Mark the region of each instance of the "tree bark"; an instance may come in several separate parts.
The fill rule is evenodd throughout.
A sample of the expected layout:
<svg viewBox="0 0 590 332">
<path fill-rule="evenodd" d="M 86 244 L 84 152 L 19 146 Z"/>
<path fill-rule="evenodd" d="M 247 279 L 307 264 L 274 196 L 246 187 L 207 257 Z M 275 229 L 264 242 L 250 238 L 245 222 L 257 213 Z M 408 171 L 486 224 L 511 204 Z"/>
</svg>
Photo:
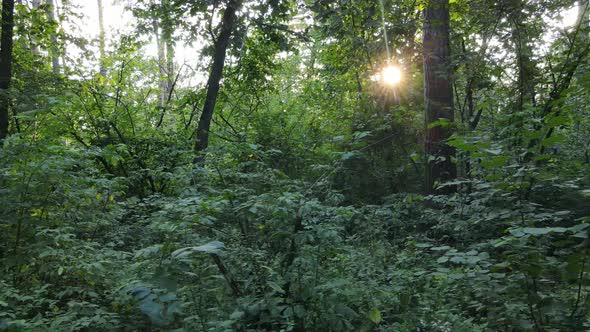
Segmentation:
<svg viewBox="0 0 590 332">
<path fill-rule="evenodd" d="M 57 38 L 55 34 L 52 34 L 50 38 L 52 43 L 51 47 L 51 51 L 52 69 L 55 74 L 59 74 L 60 71 L 59 56 L 58 57 L 59 52 Z M 56 15 L 56 4 L 54 0 L 45 0 L 49 6 L 48 10 L 48 14 L 49 18 L 57 24 L 59 24 Z"/>
<path fill-rule="evenodd" d="M 9 116 L 8 118 L 10 100 L 9 91 L 11 82 L 12 70 L 13 29 L 14 25 L 14 0 L 2 0 L 2 23 L 0 39 L 0 139 L 4 139 L 8 134 Z"/>
<path fill-rule="evenodd" d="M 196 136 L 196 140 L 194 148 L 196 155 L 194 160 L 195 164 L 202 166 L 205 161 L 204 152 L 208 146 L 209 140 L 209 131 L 218 94 L 226 55 L 226 51 L 236 19 L 236 13 L 241 5 L 242 0 L 229 0 L 222 19 L 220 32 L 214 45 L 214 51 L 213 60 L 207 84 L 207 92 L 204 107 L 198 125 Z"/>
<path fill-rule="evenodd" d="M 522 112 L 526 106 L 536 106 L 535 95 L 535 81 L 536 65 L 532 58 L 533 52 L 531 45 L 531 40 L 530 33 L 527 29 L 527 25 L 522 22 L 525 20 L 526 15 L 523 11 L 526 4 L 522 1 L 518 1 L 510 17 L 512 24 L 512 37 L 515 47 L 517 68 L 518 72 L 518 78 L 517 82 L 519 91 L 516 108 L 517 112 Z"/>
<path fill-rule="evenodd" d="M 426 129 L 425 151 L 428 158 L 425 177 L 426 194 L 441 193 L 448 193 L 454 191 L 454 187 L 446 187 L 440 190 L 435 190 L 435 184 L 456 178 L 457 173 L 456 166 L 452 160 L 456 151 L 445 142 L 451 136 L 454 119 L 452 82 L 451 77 L 449 30 L 449 0 L 430 0 L 424 10 L 423 48 L 424 68 L 425 125 Z"/>
<path fill-rule="evenodd" d="M 104 61 L 106 56 L 105 51 L 105 43 L 106 45 L 105 39 L 104 16 L 104 9 L 103 5 L 102 0 L 97 0 L 99 25 L 99 69 L 100 74 L 104 77 L 106 76 L 106 69 Z"/>
<path fill-rule="evenodd" d="M 164 29 L 160 26 L 158 18 L 154 18 L 153 25 L 155 35 L 156 39 L 156 43 L 158 54 L 158 107 L 163 108 L 165 104 L 167 93 L 167 77 L 166 68 L 167 64 L 166 57 L 166 46 L 162 31 Z"/>
<path fill-rule="evenodd" d="M 171 5 L 170 0 L 161 0 L 161 5 L 163 10 L 164 16 L 161 22 L 161 41 L 164 45 L 161 47 L 165 49 L 165 60 L 161 62 L 165 69 L 166 86 L 165 91 L 166 99 L 169 99 L 171 92 L 174 79 L 174 54 L 175 56 L 173 39 L 174 27 L 173 16 L 171 12 Z"/>
<path fill-rule="evenodd" d="M 174 65 L 174 57 L 175 53 L 174 50 L 174 45 L 172 39 L 172 35 L 170 32 L 165 35 L 166 47 L 166 51 L 167 69 L 166 67 L 167 75 L 167 80 L 166 95 L 168 96 L 171 94 L 173 86 L 175 76 L 174 71 L 175 70 Z"/>
<path fill-rule="evenodd" d="M 38 45 L 32 40 L 31 41 L 31 52 L 35 55 L 40 55 L 40 49 Z M 36 10 L 38 10 L 41 4 L 41 0 L 32 0 L 31 4 L 33 9 Z"/>
</svg>

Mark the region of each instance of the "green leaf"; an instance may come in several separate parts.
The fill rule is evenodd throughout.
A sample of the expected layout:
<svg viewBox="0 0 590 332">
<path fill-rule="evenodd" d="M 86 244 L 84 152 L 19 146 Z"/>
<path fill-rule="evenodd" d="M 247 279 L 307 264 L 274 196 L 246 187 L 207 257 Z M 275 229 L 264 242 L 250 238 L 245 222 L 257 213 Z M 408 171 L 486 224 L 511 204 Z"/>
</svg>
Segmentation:
<svg viewBox="0 0 590 332">
<path fill-rule="evenodd" d="M 355 140 L 359 140 L 363 138 L 367 137 L 371 135 L 371 132 L 369 131 L 361 131 L 359 132 L 355 132 L 353 133 L 353 137 Z"/>
<path fill-rule="evenodd" d="M 315 289 L 320 290 L 325 290 L 337 288 L 347 285 L 351 282 L 345 279 L 335 279 L 331 281 L 321 285 L 315 287 Z"/>
<path fill-rule="evenodd" d="M 335 305 L 334 309 L 336 312 L 344 317 L 349 318 L 353 318 L 358 317 L 358 315 L 354 310 L 347 306 L 341 303 L 339 303 Z"/>
<path fill-rule="evenodd" d="M 502 153 L 502 149 L 498 148 L 499 149 L 482 149 L 482 151 L 486 152 L 493 155 L 500 155 Z"/>
<path fill-rule="evenodd" d="M 560 227 L 550 227 L 538 228 L 530 227 L 526 227 L 524 228 L 518 228 L 510 230 L 510 233 L 515 236 L 522 236 L 527 234 L 530 235 L 536 236 L 541 235 L 545 235 L 551 233 L 563 233 L 569 230 L 568 228 Z"/>
<path fill-rule="evenodd" d="M 455 257 L 451 257 L 450 260 L 451 262 L 461 264 L 466 262 L 466 261 L 463 257 L 459 256 L 453 256 Z"/>
<path fill-rule="evenodd" d="M 541 142 L 541 145 L 545 147 L 548 147 L 554 144 L 559 143 L 566 141 L 566 137 L 562 135 L 554 135 L 550 137 L 545 139 Z"/>
<path fill-rule="evenodd" d="M 560 116 L 554 116 L 546 120 L 546 125 L 547 123 L 548 127 L 555 127 L 566 124 L 570 122 L 570 118 L 566 115 L 562 115 Z"/>
<path fill-rule="evenodd" d="M 285 290 L 284 290 L 276 283 L 272 281 L 268 281 L 267 283 L 269 287 L 270 287 L 277 292 L 281 294 L 285 294 Z"/>
<path fill-rule="evenodd" d="M 359 153 L 352 151 L 354 152 L 347 152 L 342 154 L 341 159 L 342 160 L 347 160 L 355 158 L 358 154 Z"/>
<path fill-rule="evenodd" d="M 219 241 L 213 241 L 203 245 L 195 247 L 188 247 L 179 249 L 173 252 L 171 256 L 178 259 L 185 257 L 195 252 L 200 252 L 212 254 L 216 254 L 221 252 L 224 247 L 223 243 Z"/>
<path fill-rule="evenodd" d="M 480 162 L 481 166 L 486 168 L 490 168 L 501 167 L 505 165 L 509 158 L 508 156 L 498 155 L 500 156 L 495 156 L 488 159 L 485 159 Z"/>
<path fill-rule="evenodd" d="M 437 263 L 442 264 L 442 263 L 446 263 L 449 259 L 449 257 L 447 256 L 442 256 L 437 259 Z"/>
<path fill-rule="evenodd" d="M 378 324 L 381 322 L 382 318 L 381 313 L 377 307 L 373 307 L 369 313 L 369 315 L 368 317 L 373 323 Z"/>
<path fill-rule="evenodd" d="M 164 307 L 160 304 L 150 299 L 142 302 L 139 306 L 140 310 L 150 318 L 155 324 L 160 325 L 164 325 L 164 320 L 162 314 Z"/>
<path fill-rule="evenodd" d="M 431 250 L 436 251 L 443 251 L 451 249 L 449 246 L 442 246 L 438 247 L 435 247 L 431 248 Z"/>
<path fill-rule="evenodd" d="M 242 318 L 245 314 L 246 313 L 240 310 L 236 310 L 230 315 L 230 319 L 234 320 L 238 320 Z"/>
<path fill-rule="evenodd" d="M 431 129 L 437 127 L 445 128 L 449 127 L 452 123 L 449 119 L 444 118 L 440 118 L 428 124 L 428 129 Z"/>
</svg>

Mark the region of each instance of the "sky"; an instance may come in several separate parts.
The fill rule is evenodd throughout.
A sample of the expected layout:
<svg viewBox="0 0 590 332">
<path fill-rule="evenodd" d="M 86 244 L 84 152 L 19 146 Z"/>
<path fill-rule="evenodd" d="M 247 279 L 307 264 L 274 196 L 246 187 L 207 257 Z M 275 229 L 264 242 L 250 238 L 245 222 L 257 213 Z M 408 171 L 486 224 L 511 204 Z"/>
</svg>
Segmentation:
<svg viewBox="0 0 590 332">
<path fill-rule="evenodd" d="M 123 4 L 126 0 L 103 0 L 105 28 L 107 38 L 112 35 L 117 35 L 116 31 L 125 32 L 133 32 L 133 17 L 131 13 L 124 10 Z M 84 20 L 78 23 L 81 33 L 91 40 L 98 37 L 98 11 L 97 0 L 70 0 L 71 3 L 79 6 L 81 11 L 85 16 Z M 179 65 L 186 64 L 195 69 L 197 60 L 198 62 L 197 49 L 182 45 L 180 43 L 176 45 L 175 54 L 175 62 Z M 562 15 L 561 21 L 553 21 L 553 25 L 557 27 L 568 27 L 574 24 L 577 16 L 578 6 L 574 6 L 569 10 L 565 11 Z M 154 39 L 144 49 L 145 53 L 153 56 L 157 56 L 157 50 Z M 555 37 L 549 34 L 543 39 L 547 42 Z M 72 53 L 77 53 L 73 49 Z M 109 40 L 107 40 L 107 45 L 109 44 Z M 60 0 L 57 0 L 59 5 Z"/>
<path fill-rule="evenodd" d="M 122 5 L 113 3 L 115 2 L 111 0 L 103 0 L 104 14 L 105 27 L 107 31 L 110 30 L 127 28 L 129 32 L 132 28 L 133 17 L 131 13 L 125 11 Z M 90 35 L 98 35 L 98 6 L 96 0 L 76 0 L 78 1 L 71 1 L 81 7 L 82 11 L 88 18 L 85 31 Z"/>
<path fill-rule="evenodd" d="M 118 36 L 124 33 L 131 33 L 134 29 L 134 19 L 132 14 L 124 9 L 125 0 L 103 0 L 104 15 L 103 15 L 107 40 L 107 51 L 110 43 L 114 40 L 109 36 Z M 97 0 L 70 0 L 71 3 L 80 8 L 79 11 L 86 17 L 80 22 L 76 22 L 83 36 L 89 39 L 94 39 L 98 38 L 99 31 L 98 14 L 98 7 Z M 177 44 L 175 48 L 175 62 L 180 65 L 197 61 L 195 55 L 197 50 L 183 45 Z M 146 54 L 157 57 L 157 50 L 155 40 L 151 40 L 144 48 Z M 69 29 L 74 29 L 70 26 Z M 77 51 L 71 50 L 75 53 Z"/>
</svg>

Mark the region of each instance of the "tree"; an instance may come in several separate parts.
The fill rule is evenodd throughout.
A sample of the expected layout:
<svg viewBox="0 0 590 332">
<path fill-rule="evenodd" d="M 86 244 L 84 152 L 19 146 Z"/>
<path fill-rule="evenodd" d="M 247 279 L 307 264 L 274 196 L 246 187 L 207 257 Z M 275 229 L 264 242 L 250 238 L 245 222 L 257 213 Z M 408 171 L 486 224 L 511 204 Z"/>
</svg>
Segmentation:
<svg viewBox="0 0 590 332">
<path fill-rule="evenodd" d="M 164 40 L 160 25 L 157 17 L 154 17 L 154 23 L 153 23 L 158 55 L 159 88 L 158 95 L 158 107 L 163 108 L 165 103 L 167 95 L 166 62 L 166 44 Z"/>
<path fill-rule="evenodd" d="M 55 33 L 52 34 L 50 38 L 52 43 L 51 47 L 52 55 L 51 54 L 52 68 L 54 73 L 59 75 L 60 69 L 58 46 L 57 38 Z M 56 13 L 56 2 L 53 0 L 46 0 L 49 7 L 48 12 L 49 18 L 57 24 L 58 24 Z"/>
<path fill-rule="evenodd" d="M 42 1 L 43 0 L 32 0 L 32 3 L 31 3 L 33 11 L 37 11 L 41 5 Z M 32 43 L 31 46 L 31 52 L 35 55 L 40 55 L 40 50 L 39 46 L 35 43 Z"/>
<path fill-rule="evenodd" d="M 2 29 L 0 39 L 0 122 L 0 139 L 4 139 L 7 135 L 8 131 L 8 123 L 9 119 L 8 115 L 9 111 L 9 105 L 10 101 L 9 94 L 12 72 L 12 60 L 13 38 L 14 16 L 14 0 L 2 0 Z"/>
<path fill-rule="evenodd" d="M 455 154 L 454 149 L 446 144 L 446 140 L 450 137 L 454 120 L 453 97 L 450 62 L 449 21 L 449 0 L 430 0 L 424 10 L 424 21 L 423 42 L 424 74 L 425 122 L 426 128 L 425 151 L 428 159 L 425 177 L 426 193 L 435 193 L 435 187 L 436 183 L 456 178 L 456 167 L 452 160 Z M 448 187 L 443 192 L 450 192 L 452 188 Z"/>
<path fill-rule="evenodd" d="M 106 76 L 106 68 L 104 63 L 106 55 L 105 52 L 105 40 L 104 17 L 104 9 L 103 5 L 102 0 L 97 0 L 99 24 L 99 58 L 100 56 L 99 63 L 99 71 L 102 76 Z"/>
<path fill-rule="evenodd" d="M 512 38 L 514 45 L 518 75 L 517 79 L 518 95 L 516 102 L 516 112 L 522 112 L 525 106 L 535 106 L 535 79 L 536 65 L 533 59 L 533 51 L 531 45 L 531 40 L 535 37 L 533 32 L 529 31 L 531 28 L 527 26 L 525 9 L 527 9 L 523 1 L 514 2 L 514 8 L 511 8 L 508 17 L 512 27 Z"/>
<path fill-rule="evenodd" d="M 205 159 L 203 153 L 208 146 L 209 140 L 209 130 L 217 98 L 223 71 L 226 54 L 226 50 L 236 21 L 236 12 L 241 6 L 241 0 L 229 0 L 222 19 L 220 31 L 214 44 L 214 49 L 213 60 L 207 84 L 207 93 L 201 116 L 198 124 L 194 149 L 197 154 L 194 160 L 195 164 L 204 165 Z"/>
<path fill-rule="evenodd" d="M 172 12 L 172 5 L 167 1 L 164 0 L 153 7 L 159 9 L 153 15 L 153 27 L 158 53 L 159 82 L 158 107 L 164 109 L 172 92 L 174 77 L 174 46 L 173 35 L 175 18 Z M 157 126 L 159 127 L 162 123 L 162 119 L 164 115 L 164 111 L 162 111 L 160 119 Z"/>
</svg>

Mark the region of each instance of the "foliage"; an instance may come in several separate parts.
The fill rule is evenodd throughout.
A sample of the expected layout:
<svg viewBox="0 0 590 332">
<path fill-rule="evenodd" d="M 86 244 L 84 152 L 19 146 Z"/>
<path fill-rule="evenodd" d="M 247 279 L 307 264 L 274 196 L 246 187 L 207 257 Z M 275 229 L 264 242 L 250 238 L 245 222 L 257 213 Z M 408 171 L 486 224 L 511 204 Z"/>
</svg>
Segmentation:
<svg viewBox="0 0 590 332">
<path fill-rule="evenodd" d="M 590 329 L 590 156 L 590 92 L 588 20 L 581 15 L 575 27 L 559 28 L 549 21 L 571 5 L 571 1 L 450 1 L 456 121 L 443 123 L 456 131 L 447 143 L 455 149 L 459 178 L 439 185 L 455 189 L 451 195 L 422 195 L 424 168 L 430 158 L 423 153 L 424 122 L 420 46 L 422 1 L 384 0 L 384 27 L 391 39 L 394 61 L 402 67 L 405 77 L 399 87 L 387 90 L 373 77 L 387 58 L 378 3 L 357 0 L 327 1 L 270 1 L 268 6 L 246 0 L 230 48 L 213 122 L 206 166 L 195 168 L 192 149 L 199 109 L 205 101 L 206 87 L 191 79 L 206 74 L 223 1 L 126 1 L 125 5 L 137 19 L 133 33 L 112 37 L 113 45 L 102 62 L 107 74 L 97 73 L 93 42 L 64 29 L 82 15 L 75 6 L 65 1 L 60 24 L 26 3 L 17 6 L 10 134 L 0 145 L 0 331 L 544 331 L 582 331 Z M 159 105 L 160 60 L 146 51 L 153 20 L 161 20 L 176 45 L 201 43 L 195 68 L 179 67 L 176 84 L 166 105 Z M 54 72 L 49 59 L 66 51 L 76 43 L 84 52 L 67 55 L 61 72 Z"/>
</svg>

